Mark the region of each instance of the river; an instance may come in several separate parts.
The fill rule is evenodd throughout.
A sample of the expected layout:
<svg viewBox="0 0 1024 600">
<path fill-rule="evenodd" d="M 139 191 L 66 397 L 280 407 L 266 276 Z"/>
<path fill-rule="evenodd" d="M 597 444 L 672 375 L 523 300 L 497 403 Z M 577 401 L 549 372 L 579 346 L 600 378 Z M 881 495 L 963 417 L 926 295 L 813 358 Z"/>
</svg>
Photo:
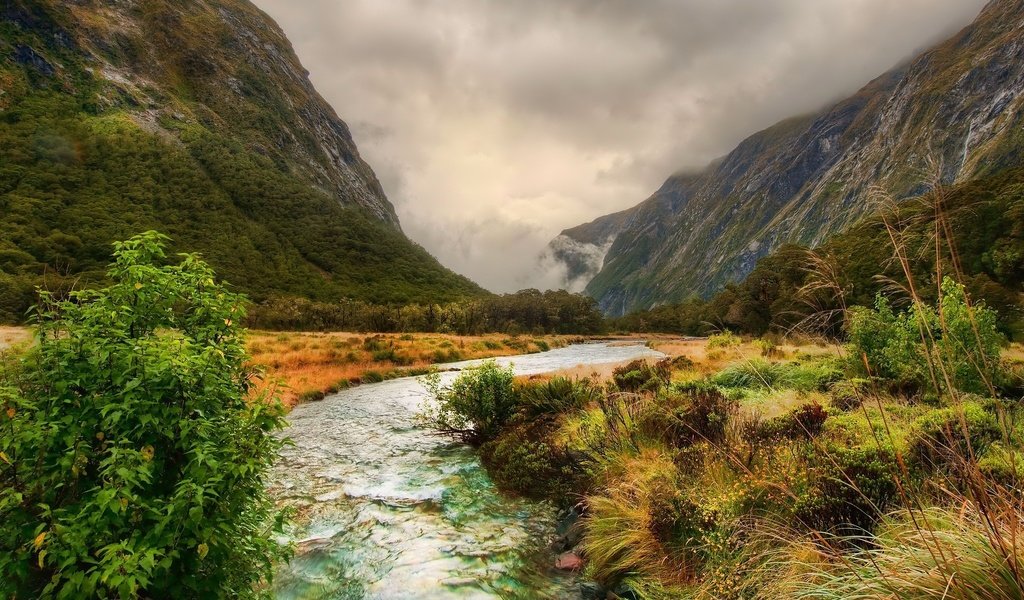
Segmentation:
<svg viewBox="0 0 1024 600">
<path fill-rule="evenodd" d="M 547 547 L 557 524 L 553 506 L 511 497 L 498 493 L 472 450 L 436 436 L 416 424 L 416 416 L 428 395 L 418 378 L 405 378 L 347 389 L 318 402 L 297 406 L 290 414 L 286 435 L 292 440 L 273 471 L 270 491 L 279 504 L 294 508 L 294 528 L 288 533 L 298 549 L 294 560 L 279 571 L 274 587 L 278 599 L 371 600 L 534 598 L 579 598 L 574 579 L 551 569 L 553 557 Z M 536 354 L 497 359 L 498 364 L 513 365 L 517 374 L 529 375 L 586 365 L 614 363 L 638 358 L 663 356 L 639 344 L 587 343 Z M 472 361 L 445 366 L 465 369 Z M 446 382 L 458 374 L 445 373 Z"/>
</svg>

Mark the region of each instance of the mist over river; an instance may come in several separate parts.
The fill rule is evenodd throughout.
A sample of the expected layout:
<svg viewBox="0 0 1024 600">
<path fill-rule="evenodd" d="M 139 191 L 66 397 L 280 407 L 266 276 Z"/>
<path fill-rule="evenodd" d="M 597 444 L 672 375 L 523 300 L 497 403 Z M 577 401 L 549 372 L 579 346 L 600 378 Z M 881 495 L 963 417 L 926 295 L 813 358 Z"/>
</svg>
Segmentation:
<svg viewBox="0 0 1024 600">
<path fill-rule="evenodd" d="M 275 585 L 276 597 L 283 599 L 404 599 L 579 598 L 574 577 L 554 571 L 549 543 L 556 528 L 556 510 L 550 505 L 503 495 L 493 486 L 474 451 L 437 436 L 417 424 L 416 416 L 429 395 L 418 378 L 405 378 L 347 389 L 318 402 L 297 406 L 289 416 L 290 425 L 285 433 L 295 444 L 284 449 L 271 477 L 270 493 L 279 503 L 296 510 L 291 537 L 298 545 L 294 560 L 279 571 Z M 587 343 L 531 355 L 496 359 L 500 365 L 513 364 L 518 375 L 531 375 L 579 366 L 622 362 L 637 358 L 663 356 L 640 344 Z M 479 361 L 473 361 L 446 366 L 462 369 Z M 450 382 L 458 373 L 445 373 L 443 381 Z"/>
</svg>

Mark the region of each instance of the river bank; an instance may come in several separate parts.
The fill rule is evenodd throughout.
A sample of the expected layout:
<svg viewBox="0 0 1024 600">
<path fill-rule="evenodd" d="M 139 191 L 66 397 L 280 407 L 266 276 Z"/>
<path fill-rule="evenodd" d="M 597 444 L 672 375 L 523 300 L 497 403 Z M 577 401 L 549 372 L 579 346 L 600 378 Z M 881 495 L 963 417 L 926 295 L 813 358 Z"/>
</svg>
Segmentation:
<svg viewBox="0 0 1024 600">
<path fill-rule="evenodd" d="M 468 360 L 537 353 L 583 341 L 581 336 L 514 336 L 495 334 L 472 336 L 414 333 L 375 334 L 340 332 L 300 332 L 252 331 L 246 341 L 252 364 L 265 368 L 265 374 L 258 389 L 279 395 L 286 406 L 291 407 L 304 402 L 319 400 L 330 394 L 356 385 L 424 374 L 435 365 Z"/>
</svg>

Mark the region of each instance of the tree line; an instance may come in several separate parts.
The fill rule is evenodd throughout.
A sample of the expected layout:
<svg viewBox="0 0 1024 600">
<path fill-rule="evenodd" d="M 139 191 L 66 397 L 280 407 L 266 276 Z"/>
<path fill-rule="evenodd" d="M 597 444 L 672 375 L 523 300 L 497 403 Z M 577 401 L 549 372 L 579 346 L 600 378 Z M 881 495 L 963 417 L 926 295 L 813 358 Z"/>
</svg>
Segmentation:
<svg viewBox="0 0 1024 600">
<path fill-rule="evenodd" d="M 421 332 L 469 335 L 496 332 L 511 334 L 599 334 L 606 330 L 605 320 L 594 299 L 562 290 L 542 292 L 534 288 L 510 294 L 489 296 L 442 304 L 377 304 L 348 299 L 335 302 L 318 302 L 296 297 L 276 297 L 252 307 L 246 324 L 252 328 L 278 330 L 345 330 L 387 333 L 394 332 Z"/>
</svg>

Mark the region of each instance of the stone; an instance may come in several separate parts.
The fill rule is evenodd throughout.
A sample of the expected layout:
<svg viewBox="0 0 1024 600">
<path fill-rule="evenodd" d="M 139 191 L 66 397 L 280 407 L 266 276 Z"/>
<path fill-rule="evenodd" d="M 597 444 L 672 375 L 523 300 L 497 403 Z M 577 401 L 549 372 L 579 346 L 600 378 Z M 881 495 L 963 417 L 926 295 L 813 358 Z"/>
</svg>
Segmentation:
<svg viewBox="0 0 1024 600">
<path fill-rule="evenodd" d="M 557 569 L 571 571 L 579 571 L 583 566 L 583 559 L 576 554 L 571 552 L 567 552 L 558 556 L 555 562 L 555 566 Z"/>
</svg>

